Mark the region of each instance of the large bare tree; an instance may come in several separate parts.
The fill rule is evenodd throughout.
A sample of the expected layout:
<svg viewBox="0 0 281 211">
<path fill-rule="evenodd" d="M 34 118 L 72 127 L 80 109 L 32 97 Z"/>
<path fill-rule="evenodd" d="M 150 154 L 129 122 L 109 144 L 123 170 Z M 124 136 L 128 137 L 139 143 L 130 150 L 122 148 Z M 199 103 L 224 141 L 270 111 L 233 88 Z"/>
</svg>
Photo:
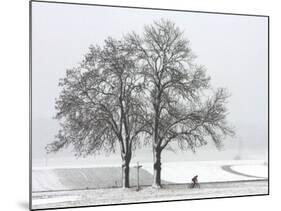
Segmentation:
<svg viewBox="0 0 281 211">
<path fill-rule="evenodd" d="M 47 146 L 47 152 L 55 152 L 63 148 L 72 145 L 76 153 L 76 156 L 86 156 L 98 153 L 104 151 L 111 153 L 116 151 L 116 146 L 119 145 L 121 154 L 123 177 L 123 187 L 129 187 L 129 166 L 133 151 L 139 143 L 139 134 L 145 130 L 146 111 L 141 102 L 139 95 L 142 89 L 142 82 L 135 73 L 136 67 L 131 51 L 124 50 L 122 41 L 118 41 L 108 37 L 103 48 L 96 46 L 90 46 L 90 52 L 86 55 L 80 66 L 66 71 L 66 77 L 61 79 L 59 85 L 62 89 L 59 97 L 56 101 L 56 107 L 57 113 L 55 118 L 60 121 L 61 129 L 56 137 L 58 139 Z"/>
<path fill-rule="evenodd" d="M 194 61 L 195 57 L 192 53 L 188 40 L 184 38 L 183 32 L 171 21 L 161 20 L 150 25 L 144 27 L 144 33 L 140 36 L 133 32 L 126 36 L 127 47 L 131 48 L 137 58 L 141 68 L 138 72 L 145 80 L 145 89 L 142 96 L 147 105 L 148 117 L 147 122 L 150 122 L 150 131 L 147 133 L 151 135 L 152 142 L 154 163 L 154 174 L 153 187 L 161 187 L 161 152 L 165 148 L 172 142 L 177 142 L 179 147 L 184 150 L 191 148 L 194 152 L 196 147 L 207 144 L 208 140 L 213 140 L 217 147 L 220 147 L 225 136 L 234 134 L 233 129 L 226 123 L 227 110 L 225 105 L 227 101 L 228 95 L 225 89 L 219 89 L 213 92 L 210 86 L 210 78 L 206 74 L 205 67 L 196 65 Z"/>
</svg>

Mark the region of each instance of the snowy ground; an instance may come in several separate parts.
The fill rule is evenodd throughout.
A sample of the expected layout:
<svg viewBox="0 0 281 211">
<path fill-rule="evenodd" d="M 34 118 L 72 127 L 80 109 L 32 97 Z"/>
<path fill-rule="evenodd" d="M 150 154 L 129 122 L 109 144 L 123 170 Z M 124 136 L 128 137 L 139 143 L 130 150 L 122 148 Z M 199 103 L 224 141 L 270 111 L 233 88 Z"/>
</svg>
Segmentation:
<svg viewBox="0 0 281 211">
<path fill-rule="evenodd" d="M 258 160 L 232 160 L 226 161 L 176 162 L 162 163 L 162 169 L 161 176 L 164 183 L 188 183 L 194 175 L 198 175 L 199 182 L 212 182 L 235 181 L 244 181 L 256 179 L 267 179 L 268 168 L 264 161 Z M 121 170 L 120 166 L 90 166 L 82 168 L 41 168 L 33 169 L 32 178 L 32 186 L 33 192 L 44 191 L 69 190 L 108 188 L 121 186 Z M 152 168 L 152 163 L 144 163 L 140 172 L 140 185 L 150 185 L 152 182 L 153 169 Z M 135 165 L 132 162 L 130 176 L 132 185 L 136 185 L 136 169 L 132 167 Z"/>
<path fill-rule="evenodd" d="M 183 183 L 190 182 L 190 178 L 191 178 L 195 175 L 199 175 L 198 179 L 201 182 L 212 182 L 233 181 L 250 180 L 253 178 L 245 176 L 248 175 L 257 176 L 257 178 L 263 179 L 267 178 L 268 170 L 267 166 L 264 161 L 260 160 L 232 160 L 228 161 L 210 161 L 184 162 L 180 162 L 162 163 L 162 171 L 161 175 L 163 180 L 175 183 Z M 144 164 L 142 167 L 152 174 L 153 172 L 152 166 L 149 164 Z M 233 172 L 232 173 L 222 168 L 225 166 L 229 166 L 234 171 L 242 173 L 240 175 Z"/>
<path fill-rule="evenodd" d="M 32 203 L 34 209 L 53 207 L 98 205 L 103 204 L 126 203 L 149 201 L 202 198 L 214 197 L 246 195 L 265 194 L 268 192 L 268 166 L 263 160 L 231 160 L 229 161 L 173 162 L 162 164 L 162 183 L 165 184 L 165 188 L 160 190 L 154 190 L 149 186 L 152 182 L 152 163 L 143 163 L 140 175 L 142 190 L 138 192 L 133 188 L 126 190 L 119 188 L 121 184 L 121 168 L 117 166 L 89 166 L 86 168 L 41 168 L 33 169 L 32 178 L 33 184 Z M 188 184 L 194 175 L 199 175 L 200 189 L 187 189 Z M 133 167 L 131 170 L 131 184 L 134 188 L 136 184 L 136 171 Z"/>
<path fill-rule="evenodd" d="M 67 207 L 84 206 L 94 205 L 115 204 L 142 202 L 178 200 L 219 197 L 267 194 L 268 192 L 268 184 L 267 180 L 261 180 L 257 181 L 228 182 L 210 183 L 201 184 L 200 189 L 189 189 L 187 184 L 165 185 L 163 189 L 154 189 L 150 187 L 142 187 L 140 191 L 138 191 L 134 188 L 126 190 L 121 188 L 88 190 L 72 191 L 44 192 L 32 193 L 33 200 L 32 205 L 33 209 Z"/>
<path fill-rule="evenodd" d="M 267 177 L 268 172 L 267 171 L 267 167 L 263 165 L 236 165 L 238 166 L 233 166 L 231 167 L 233 171 L 241 172 L 248 175 L 254 175 L 260 177 Z"/>
</svg>

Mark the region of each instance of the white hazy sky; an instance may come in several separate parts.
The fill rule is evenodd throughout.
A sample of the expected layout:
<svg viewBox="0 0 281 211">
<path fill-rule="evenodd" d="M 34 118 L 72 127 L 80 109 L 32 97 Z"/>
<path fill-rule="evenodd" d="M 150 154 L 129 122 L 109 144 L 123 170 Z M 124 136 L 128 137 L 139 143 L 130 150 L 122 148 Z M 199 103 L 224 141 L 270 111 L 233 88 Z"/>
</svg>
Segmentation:
<svg viewBox="0 0 281 211">
<path fill-rule="evenodd" d="M 32 86 L 33 142 L 33 151 L 43 154 L 45 144 L 52 141 L 55 130 L 49 124 L 54 124 L 54 120 L 51 120 L 55 113 L 54 105 L 55 99 L 59 95 L 58 80 L 64 76 L 66 69 L 76 66 L 82 59 L 91 44 L 103 45 L 103 40 L 109 36 L 120 38 L 125 34 L 134 30 L 141 34 L 144 24 L 151 24 L 153 20 L 158 20 L 162 18 L 169 19 L 184 31 L 186 38 L 190 40 L 193 52 L 198 56 L 195 62 L 206 66 L 208 74 L 212 78 L 211 82 L 214 87 L 226 87 L 232 95 L 229 101 L 229 121 L 236 127 L 237 137 L 241 139 L 245 145 L 251 148 L 267 147 L 268 95 L 268 59 L 267 55 L 268 51 L 267 40 L 268 42 L 267 17 L 258 17 L 214 14 L 183 12 L 104 7 L 46 3 L 32 2 Z"/>
</svg>

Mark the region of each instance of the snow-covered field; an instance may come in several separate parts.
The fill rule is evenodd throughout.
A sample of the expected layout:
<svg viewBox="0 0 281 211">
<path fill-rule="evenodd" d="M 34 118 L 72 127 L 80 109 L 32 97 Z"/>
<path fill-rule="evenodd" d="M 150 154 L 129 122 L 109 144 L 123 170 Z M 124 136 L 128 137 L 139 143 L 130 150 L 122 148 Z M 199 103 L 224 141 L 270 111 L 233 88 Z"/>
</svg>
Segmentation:
<svg viewBox="0 0 281 211">
<path fill-rule="evenodd" d="M 252 180 L 253 178 L 232 173 L 226 171 L 221 167 L 226 166 L 230 166 L 231 169 L 240 173 L 260 177 L 267 178 L 268 170 L 267 165 L 264 165 L 265 162 L 261 160 L 232 160 L 228 161 L 208 161 L 186 162 L 180 162 L 162 163 L 162 171 L 161 173 L 162 179 L 174 183 L 185 183 L 189 182 L 194 175 L 198 175 L 199 182 L 212 182 L 235 181 L 239 181 Z M 152 166 L 148 164 L 144 164 L 143 166 L 146 170 L 152 174 L 153 172 Z"/>
<path fill-rule="evenodd" d="M 254 175 L 258 177 L 262 177 L 267 178 L 268 176 L 267 166 L 263 165 L 259 165 L 257 164 L 255 165 L 243 165 L 231 166 L 232 170 L 239 172 L 241 172 L 248 175 Z"/>
<path fill-rule="evenodd" d="M 267 179 L 268 168 L 264 161 L 260 160 L 232 160 L 228 161 L 209 161 L 173 162 L 163 163 L 161 175 L 164 183 L 189 183 L 194 175 L 198 175 L 199 182 L 215 182 L 238 181 L 245 181 L 259 179 Z M 33 192 L 44 191 L 69 190 L 90 189 L 108 188 L 121 186 L 121 170 L 120 166 L 105 166 L 97 165 L 80 168 L 62 168 L 58 167 L 54 168 L 37 168 L 33 169 L 32 178 L 32 186 Z M 140 184 L 146 186 L 152 184 L 152 176 L 153 174 L 152 163 L 143 163 L 140 175 Z M 136 185 L 136 168 L 131 168 L 130 176 L 132 185 Z M 228 167 L 229 170 L 223 167 Z M 133 167 L 134 163 L 130 165 Z"/>
</svg>

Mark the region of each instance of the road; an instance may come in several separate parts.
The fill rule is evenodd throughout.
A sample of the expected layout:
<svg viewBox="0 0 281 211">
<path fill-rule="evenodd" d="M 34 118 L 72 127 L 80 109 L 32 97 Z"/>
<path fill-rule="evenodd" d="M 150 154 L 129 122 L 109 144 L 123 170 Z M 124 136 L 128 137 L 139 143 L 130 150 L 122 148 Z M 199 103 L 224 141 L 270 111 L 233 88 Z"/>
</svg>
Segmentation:
<svg viewBox="0 0 281 211">
<path fill-rule="evenodd" d="M 37 192 L 32 194 L 33 202 L 32 208 L 34 209 L 68 207 L 98 205 L 110 204 L 131 203 L 136 202 L 159 201 L 176 200 L 206 198 L 214 197 L 237 196 L 245 195 L 268 194 L 268 180 L 252 180 L 250 181 L 222 182 L 202 183 L 200 189 L 189 189 L 187 184 L 176 184 L 166 185 L 161 189 L 154 189 L 148 186 L 142 187 L 140 191 L 136 191 L 136 188 L 125 189 L 119 188 L 96 189 L 88 190 L 59 191 L 47 192 Z"/>
</svg>

